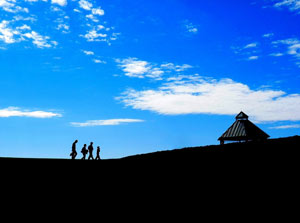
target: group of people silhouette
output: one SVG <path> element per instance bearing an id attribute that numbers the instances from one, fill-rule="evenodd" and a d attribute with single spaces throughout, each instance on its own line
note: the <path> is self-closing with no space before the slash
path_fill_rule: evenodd
<path id="1" fill-rule="evenodd" d="M 81 153 L 83 154 L 83 158 L 82 156 L 81 160 L 86 160 L 86 156 L 88 152 L 89 154 L 88 160 L 92 159 L 93 160 L 94 160 L 93 153 L 93 143 L 92 141 L 88 147 L 88 149 L 86 148 L 87 146 L 85 143 L 81 151 Z M 72 152 L 70 153 L 71 159 L 75 159 L 77 155 L 76 146 L 76 145 L 78 142 L 78 140 L 75 140 L 72 145 Z M 97 153 L 95 160 L 98 160 L 102 159 L 100 157 L 100 146 L 97 147 L 97 151 L 96 155 Z"/>

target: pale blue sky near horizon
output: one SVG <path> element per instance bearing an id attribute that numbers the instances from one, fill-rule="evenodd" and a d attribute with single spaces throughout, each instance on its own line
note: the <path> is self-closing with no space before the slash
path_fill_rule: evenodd
<path id="1" fill-rule="evenodd" d="M 218 144 L 217 138 L 234 122 L 235 116 L 241 111 L 247 113 L 253 121 L 273 138 L 299 135 L 300 127 L 300 0 L 249 0 L 239 1 L 167 0 L 161 1 L 127 0 L 0 0 L 0 157 L 27 157 L 68 158 L 75 138 L 79 140 L 77 150 L 79 159 L 82 145 L 93 141 L 95 146 L 101 145 L 101 158 L 115 158 L 161 150 L 214 144 Z"/>

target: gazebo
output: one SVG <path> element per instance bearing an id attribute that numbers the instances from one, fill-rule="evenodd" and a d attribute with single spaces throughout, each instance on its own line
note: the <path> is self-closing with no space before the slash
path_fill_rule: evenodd
<path id="1" fill-rule="evenodd" d="M 238 142 L 245 141 L 260 141 L 268 139 L 270 136 L 267 134 L 262 130 L 255 125 L 250 121 L 247 119 L 249 118 L 244 112 L 240 112 L 236 117 L 236 120 L 232 125 L 218 140 L 219 140 L 221 145 L 225 143 L 225 141 L 240 141 Z"/>

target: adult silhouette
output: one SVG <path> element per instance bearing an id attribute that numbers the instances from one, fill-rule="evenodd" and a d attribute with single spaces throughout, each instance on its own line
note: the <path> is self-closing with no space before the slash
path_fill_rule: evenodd
<path id="1" fill-rule="evenodd" d="M 100 156 L 100 146 L 98 146 L 97 149 L 97 155 L 95 159 L 96 160 L 100 160 L 101 159 Z"/>
<path id="2" fill-rule="evenodd" d="M 85 143 L 81 151 L 81 152 L 83 155 L 84 156 L 80 159 L 85 160 L 86 159 L 86 155 L 88 152 L 87 148 L 85 147 L 87 146 Z"/>
<path id="3" fill-rule="evenodd" d="M 74 159 L 76 158 L 77 154 L 76 149 L 76 145 L 78 141 L 79 140 L 75 140 L 72 145 L 72 152 L 70 154 L 71 158 Z"/>
<path id="4" fill-rule="evenodd" d="M 93 160 L 94 160 L 93 153 L 93 142 L 91 142 L 88 148 L 89 154 L 88 160 L 92 159 Z"/>

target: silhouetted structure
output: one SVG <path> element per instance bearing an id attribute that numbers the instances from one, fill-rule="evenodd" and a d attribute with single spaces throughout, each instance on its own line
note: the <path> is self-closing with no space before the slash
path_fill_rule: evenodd
<path id="1" fill-rule="evenodd" d="M 87 145 L 85 143 L 81 151 L 81 152 L 83 155 L 82 160 L 85 160 L 86 159 L 86 155 L 88 152 L 88 150 L 86 148 Z"/>
<path id="2" fill-rule="evenodd" d="M 76 146 L 76 145 L 78 141 L 79 140 L 75 140 L 72 145 L 72 152 L 70 154 L 71 158 L 74 159 L 75 159 L 77 155 Z"/>
<path id="3" fill-rule="evenodd" d="M 93 160 L 94 160 L 93 153 L 93 142 L 91 142 L 88 148 L 89 154 L 88 160 L 92 159 Z"/>
<path id="4" fill-rule="evenodd" d="M 101 159 L 100 156 L 100 146 L 98 146 L 97 149 L 97 155 L 95 159 L 96 160 L 100 160 Z"/>
<path id="5" fill-rule="evenodd" d="M 236 121 L 233 124 L 218 140 L 219 140 L 221 145 L 225 143 L 225 141 L 260 141 L 268 139 L 270 136 L 263 131 L 255 125 L 250 121 L 247 119 L 249 118 L 244 112 L 240 112 L 236 117 Z"/>

